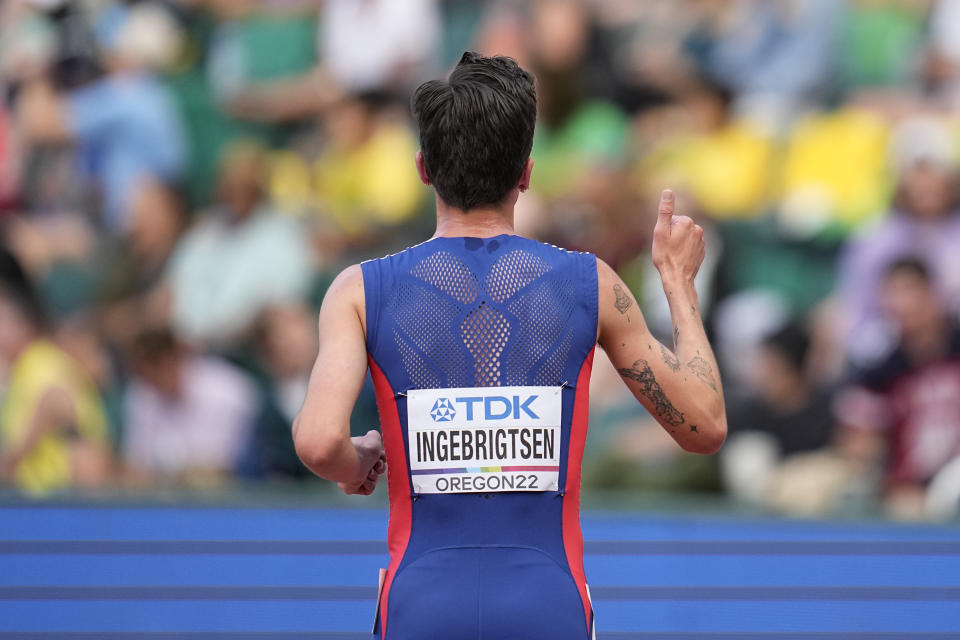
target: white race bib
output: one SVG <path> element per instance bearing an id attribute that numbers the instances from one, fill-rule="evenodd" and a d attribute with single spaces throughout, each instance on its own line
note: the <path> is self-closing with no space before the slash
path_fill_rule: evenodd
<path id="1" fill-rule="evenodd" d="M 407 394 L 408 444 L 413 491 L 421 494 L 523 491 L 558 491 L 561 437 L 562 387 L 516 386 L 502 387 L 429 389 L 410 390 Z"/>

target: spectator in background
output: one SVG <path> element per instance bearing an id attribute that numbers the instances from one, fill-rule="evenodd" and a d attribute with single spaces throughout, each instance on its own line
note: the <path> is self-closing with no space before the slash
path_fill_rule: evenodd
<path id="1" fill-rule="evenodd" d="M 346 98 L 327 114 L 325 128 L 328 144 L 315 165 L 317 195 L 321 212 L 329 213 L 337 225 L 347 236 L 358 240 L 365 235 L 378 236 L 377 230 L 396 229 L 413 218 L 424 201 L 425 192 L 409 162 L 403 162 L 416 152 L 418 145 L 405 121 L 390 111 L 391 100 L 383 93 L 367 93 Z"/>
<path id="2" fill-rule="evenodd" d="M 366 93 L 346 96 L 329 107 L 316 130 L 303 137 L 299 150 L 282 150 L 271 154 L 270 197 L 282 211 L 298 215 L 310 215 L 332 251 L 348 248 L 395 246 L 397 232 L 410 233 L 407 224 L 423 211 L 425 191 L 414 170 L 406 160 L 417 151 L 417 143 L 404 115 L 396 110 L 396 101 L 384 92 L 373 91 Z"/>
<path id="3" fill-rule="evenodd" d="M 0 479 L 28 492 L 38 494 L 66 488 L 102 486 L 109 479 L 111 468 L 107 425 L 103 405 L 95 384 L 81 366 L 54 344 L 47 335 L 39 304 L 24 283 L 6 277 L 0 287 L 0 370 L 9 369 L 8 385 L 0 407 Z"/>
<path id="4" fill-rule="evenodd" d="M 128 480 L 135 487 L 179 483 L 194 484 L 219 483 L 232 474 L 248 443 L 257 408 L 257 393 L 254 385 L 245 374 L 225 361 L 195 354 L 180 344 L 169 330 L 159 329 L 142 332 L 129 349 L 129 361 L 134 375 L 125 398 L 122 454 Z"/>
<path id="5" fill-rule="evenodd" d="M 960 218 L 957 208 L 958 188 L 954 161 L 955 151 L 951 130 L 939 122 L 931 120 L 915 120 L 900 126 L 894 146 L 899 164 L 899 177 L 893 211 L 875 227 L 856 237 L 849 244 L 839 266 L 839 294 L 849 316 L 848 335 L 848 352 L 856 364 L 872 358 L 891 341 L 890 331 L 881 312 L 881 300 L 876 294 L 890 261 L 906 256 L 925 255 L 934 280 L 946 297 L 944 303 L 954 309 L 960 300 Z"/>
<path id="6" fill-rule="evenodd" d="M 833 425 L 828 392 L 813 386 L 806 374 L 809 339 L 804 328 L 794 323 L 789 323 L 761 340 L 757 366 L 753 369 L 751 385 L 756 394 L 739 408 L 731 409 L 733 432 L 748 431 L 769 434 L 776 443 L 779 456 L 785 457 L 798 453 L 820 449 L 829 444 Z"/>
<path id="7" fill-rule="evenodd" d="M 960 329 L 950 316 L 926 263 L 916 258 L 902 258 L 888 265 L 879 287 L 878 296 L 885 314 L 898 330 L 898 339 L 886 355 L 859 369 L 836 404 L 838 420 L 847 431 L 849 446 L 860 452 L 878 452 L 885 461 L 885 500 L 891 514 L 900 517 L 922 516 L 925 487 L 951 460 L 960 454 Z"/>
<path id="8" fill-rule="evenodd" d="M 793 322 L 789 322 L 763 338 L 756 354 L 756 362 L 749 370 L 751 395 L 730 410 L 731 435 L 720 460 L 727 490 L 738 499 L 768 506 L 794 514 L 824 514 L 837 506 L 838 487 L 849 474 L 847 467 L 831 450 L 834 423 L 828 390 L 815 387 L 808 374 L 808 356 L 810 341 L 805 329 Z"/>
<path id="9" fill-rule="evenodd" d="M 849 2 L 842 25 L 842 35 L 838 46 L 836 62 L 839 68 L 843 85 L 851 87 L 886 87 L 907 84 L 921 67 L 924 32 L 930 1 L 906 2 L 894 0 L 854 0 Z"/>
<path id="10" fill-rule="evenodd" d="M 184 166 L 184 139 L 177 111 L 169 94 L 152 72 L 176 54 L 178 33 L 171 17 L 156 4 L 145 3 L 128 8 L 115 4 L 101 15 L 98 28 L 107 75 L 73 91 L 59 92 L 44 78 L 26 83 L 18 103 L 18 122 L 25 139 L 39 144 L 77 143 L 79 155 L 101 189 L 103 197 L 103 223 L 113 233 L 127 235 L 141 250 L 162 253 L 169 250 L 179 230 L 179 214 L 170 197 L 170 187 L 179 179 Z"/>
<path id="11" fill-rule="evenodd" d="M 320 58 L 338 85 L 353 93 L 377 89 L 410 90 L 433 71 L 432 65 L 439 51 L 441 23 L 436 0 L 408 0 L 402 3 L 391 0 L 327 0 L 318 38 L 321 53 Z"/>
<path id="12" fill-rule="evenodd" d="M 340 89 L 328 69 L 318 63 L 316 2 L 296 0 L 279 4 L 261 2 L 257 0 L 207 0 L 207 6 L 218 21 L 210 40 L 210 48 L 206 63 L 205 77 L 218 102 L 229 114 L 246 121 L 229 123 L 231 127 L 239 126 L 243 134 L 276 143 L 286 138 L 285 131 L 274 125 L 313 117 L 326 105 L 340 96 Z"/>
<path id="13" fill-rule="evenodd" d="M 657 138 L 650 141 L 653 147 L 642 160 L 637 172 L 651 180 L 678 185 L 679 189 L 691 192 L 703 212 L 716 219 L 732 219 L 755 218 L 766 212 L 769 202 L 772 162 L 774 155 L 773 139 L 755 121 L 735 114 L 732 109 L 733 94 L 721 86 L 705 82 L 692 87 L 671 106 L 657 110 L 638 120 L 642 129 L 655 129 Z M 663 128 L 665 120 L 671 125 Z"/>
<path id="14" fill-rule="evenodd" d="M 635 215 L 635 192 L 627 180 L 625 165 L 629 136 L 629 121 L 626 114 L 607 97 L 612 96 L 610 59 L 599 46 L 590 9 L 585 3 L 568 0 L 531 2 L 529 33 L 529 56 L 538 87 L 538 121 L 531 155 L 538 168 L 532 176 L 531 198 L 518 213 L 523 231 L 546 241 L 575 249 L 593 251 L 616 268 L 635 254 L 649 240 L 646 236 L 647 221 Z"/>
<path id="15" fill-rule="evenodd" d="M 191 342 L 216 347 L 228 347 L 235 344 L 250 328 L 260 312 L 269 305 L 305 298 L 310 285 L 314 263 L 309 240 L 297 220 L 277 213 L 265 198 L 265 182 L 268 172 L 264 148 L 252 143 L 237 143 L 226 151 L 222 160 L 218 187 L 219 202 L 185 234 L 169 264 L 168 282 L 172 300 L 172 322 L 177 332 Z"/>
<path id="16" fill-rule="evenodd" d="M 259 359 L 265 373 L 264 402 L 260 410 L 250 448 L 245 457 L 244 470 L 247 474 L 260 475 L 309 476 L 310 472 L 300 462 L 294 449 L 290 431 L 291 425 L 305 398 L 308 379 L 318 349 L 315 312 L 302 303 L 265 308 L 257 323 L 256 332 Z"/>
<path id="17" fill-rule="evenodd" d="M 708 49 L 705 67 L 716 80 L 740 93 L 747 99 L 756 97 L 776 100 L 780 108 L 791 109 L 804 102 L 822 98 L 828 87 L 833 70 L 833 59 L 843 3 L 838 0 L 782 0 L 774 2 L 763 0 L 748 0 L 725 4 L 714 24 L 713 43 Z"/>
<path id="18" fill-rule="evenodd" d="M 551 206 L 572 193 L 577 194 L 597 170 L 621 165 L 626 151 L 628 136 L 628 119 L 620 109 L 591 90 L 591 82 L 603 66 L 591 57 L 591 23 L 588 8 L 582 3 L 569 0 L 533 3 L 529 31 L 531 64 L 538 84 L 538 120 L 532 155 L 538 167 L 530 188 Z M 563 238 L 564 242 L 572 241 L 573 248 L 585 248 L 574 239 L 579 233 L 589 232 L 588 228 L 572 231 L 573 238 Z M 581 215 L 580 226 L 587 227 L 598 221 L 588 215 Z"/>
<path id="19" fill-rule="evenodd" d="M 314 475 L 303 465 L 295 451 L 290 431 L 293 420 L 300 409 L 306 394 L 308 380 L 318 348 L 315 310 L 302 303 L 291 303 L 269 307 L 264 310 L 257 322 L 255 333 L 259 369 L 262 374 L 263 398 L 250 446 L 244 456 L 241 474 L 262 477 L 281 477 L 310 478 Z M 365 433 L 379 421 L 372 381 L 368 376 L 350 419 L 352 432 L 359 434 Z"/>

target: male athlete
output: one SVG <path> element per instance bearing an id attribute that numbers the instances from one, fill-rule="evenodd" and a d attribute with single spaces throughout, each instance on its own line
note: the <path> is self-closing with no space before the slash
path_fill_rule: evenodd
<path id="1" fill-rule="evenodd" d="M 673 352 L 652 337 L 629 289 L 609 266 L 587 253 L 575 253 L 514 235 L 514 205 L 529 184 L 533 163 L 529 158 L 537 112 L 533 78 L 511 59 L 466 53 L 446 81 L 426 82 L 411 100 L 422 143 L 415 162 L 422 181 L 436 190 L 437 228 L 432 239 L 397 254 L 345 269 L 330 287 L 319 314 L 320 347 L 305 403 L 293 426 L 297 453 L 308 467 L 349 494 L 370 494 L 386 468 L 390 499 L 389 540 L 390 562 L 383 581 L 374 638 L 394 640 L 584 640 L 592 634 L 593 614 L 583 567 L 579 507 L 580 469 L 587 429 L 589 380 L 595 347 L 598 341 L 637 398 L 686 451 L 711 454 L 719 448 L 727 433 L 723 398 L 716 363 L 702 326 L 693 282 L 704 255 L 702 229 L 686 216 L 674 216 L 674 195 L 663 192 L 651 252 L 672 311 L 675 345 Z M 348 419 L 369 367 L 375 384 L 382 430 L 351 438 Z"/>

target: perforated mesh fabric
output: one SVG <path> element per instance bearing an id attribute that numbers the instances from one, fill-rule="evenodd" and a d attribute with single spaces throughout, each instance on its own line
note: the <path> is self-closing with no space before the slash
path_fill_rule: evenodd
<path id="1" fill-rule="evenodd" d="M 412 275 L 440 289 L 462 303 L 471 303 L 476 299 L 479 289 L 476 275 L 457 257 L 447 251 L 440 251 L 429 256 L 416 265 L 411 271 Z"/>
<path id="2" fill-rule="evenodd" d="M 533 385 L 558 385 L 564 382 L 562 378 L 565 364 L 573 342 L 574 334 L 573 330 L 569 330 L 561 343 L 551 356 L 549 357 L 539 369 L 533 379 Z"/>
<path id="3" fill-rule="evenodd" d="M 508 385 L 561 385 L 575 338 L 574 325 L 583 321 L 576 314 L 581 294 L 580 273 L 574 254 L 548 249 L 531 241 L 511 238 L 505 242 L 518 244 L 501 248 L 503 240 L 493 239 L 483 244 L 443 245 L 432 249 L 428 243 L 409 250 L 418 252 L 403 271 L 399 271 L 383 294 L 386 338 L 398 368 L 405 374 L 404 388 L 485 387 Z"/>
<path id="4" fill-rule="evenodd" d="M 393 332 L 395 342 L 399 351 L 405 369 L 414 387 L 419 388 L 436 388 L 440 386 L 441 382 L 439 376 L 435 373 L 421 356 L 401 337 L 397 331 Z"/>
<path id="5" fill-rule="evenodd" d="M 454 387 L 471 386 L 469 379 L 470 370 L 460 337 L 452 330 L 463 308 L 453 299 L 420 286 L 402 284 L 397 287 L 393 308 L 389 310 L 397 325 L 409 340 L 428 356 L 441 375 L 445 377 L 447 386 Z M 413 378 L 411 370 L 407 368 L 408 375 Z"/>
<path id="6" fill-rule="evenodd" d="M 514 250 L 499 258 L 491 269 L 486 279 L 486 286 L 487 292 L 493 302 L 502 303 L 523 288 L 550 271 L 551 266 L 534 254 L 521 250 Z"/>
<path id="7" fill-rule="evenodd" d="M 533 283 L 529 288 L 518 294 L 508 303 L 507 308 L 512 316 L 523 319 L 517 326 L 514 340 L 504 361 L 505 385 L 527 384 L 529 374 L 550 349 L 556 346 L 567 327 L 567 322 L 576 302 L 574 283 L 566 279 Z"/>
<path id="8" fill-rule="evenodd" d="M 484 301 L 467 315 L 461 325 L 461 331 L 464 342 L 474 361 L 475 386 L 499 386 L 501 382 L 500 356 L 506 345 L 510 335 L 510 324 L 502 313 L 494 309 Z"/>

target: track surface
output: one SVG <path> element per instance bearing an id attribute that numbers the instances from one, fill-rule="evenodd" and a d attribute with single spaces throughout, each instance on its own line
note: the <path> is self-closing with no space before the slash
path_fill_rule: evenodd
<path id="1" fill-rule="evenodd" d="M 13 507 L 0 508 L 0 638 L 119 639 L 357 640 L 369 638 L 378 568 L 385 565 L 386 512 L 377 510 L 222 508 Z M 648 640 L 923 640 L 960 638 L 960 528 L 671 515 L 587 512 L 583 518 L 587 570 L 601 640 L 640 638 Z"/>

